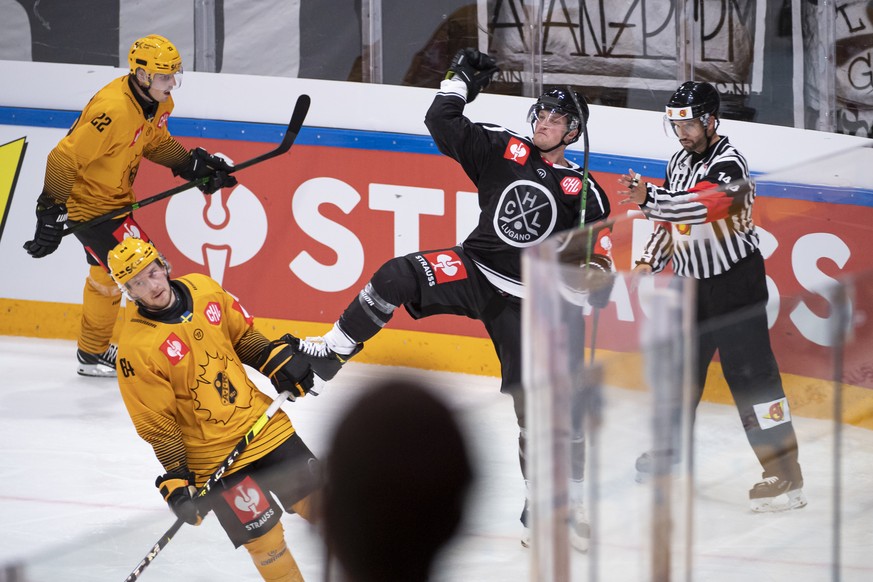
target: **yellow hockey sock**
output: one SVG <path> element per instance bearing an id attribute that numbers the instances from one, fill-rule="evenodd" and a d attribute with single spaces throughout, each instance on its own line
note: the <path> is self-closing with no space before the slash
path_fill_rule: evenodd
<path id="1" fill-rule="evenodd" d="M 285 542 L 284 535 L 284 529 L 280 521 L 267 533 L 249 542 L 244 544 L 261 576 L 267 582 L 303 582 L 303 578 L 298 566 Z"/>
<path id="2" fill-rule="evenodd" d="M 121 298 L 120 291 L 104 269 L 98 266 L 91 266 L 83 291 L 83 301 L 81 325 L 78 341 L 78 347 L 84 352 L 95 354 L 102 354 L 109 346 L 118 314 Z"/>

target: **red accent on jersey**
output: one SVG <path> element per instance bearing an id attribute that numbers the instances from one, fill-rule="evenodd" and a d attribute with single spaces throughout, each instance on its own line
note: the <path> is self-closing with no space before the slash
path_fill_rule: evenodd
<path id="1" fill-rule="evenodd" d="M 134 135 L 133 139 L 130 144 L 129 147 L 133 147 L 141 136 L 143 130 L 143 126 L 140 126 L 136 131 Z"/>
<path id="2" fill-rule="evenodd" d="M 530 153 L 530 147 L 519 139 L 513 137 L 509 140 L 503 157 L 519 164 L 523 166 L 526 162 Z"/>
<path id="3" fill-rule="evenodd" d="M 582 188 L 583 183 L 581 178 L 574 176 L 567 176 L 561 180 L 561 187 L 565 194 L 572 196 L 578 195 Z"/>
<path id="4" fill-rule="evenodd" d="M 596 233 L 596 239 L 594 249 L 594 253 L 609 256 L 613 245 L 611 239 L 611 227 L 605 227 Z"/>
<path id="5" fill-rule="evenodd" d="M 248 325 L 253 325 L 253 316 L 247 312 L 247 311 L 241 304 L 237 298 L 231 294 L 234 299 L 234 303 L 233 303 L 232 307 L 243 315 Z"/>
<path id="6" fill-rule="evenodd" d="M 427 262 L 428 262 L 433 270 L 436 282 L 439 284 L 466 279 L 467 273 L 463 263 L 457 254 L 454 251 L 448 250 L 422 255 Z"/>
<path id="7" fill-rule="evenodd" d="M 221 306 L 216 302 L 209 302 L 204 310 L 204 314 L 206 318 L 211 324 L 216 325 L 220 325 L 222 317 Z"/>
<path id="8" fill-rule="evenodd" d="M 163 128 L 166 124 L 167 120 L 169 116 L 169 112 L 164 112 L 161 116 L 158 121 L 157 127 L 159 128 Z"/>
<path id="9" fill-rule="evenodd" d="M 139 238 L 146 242 L 150 242 L 150 238 L 133 219 L 129 214 L 118 228 L 113 233 L 113 235 L 117 241 L 121 242 L 126 238 Z"/>
<path id="10" fill-rule="evenodd" d="M 728 196 L 726 192 L 717 190 L 721 185 L 706 181 L 701 181 L 688 190 L 691 192 L 701 192 L 696 199 L 707 208 L 707 217 L 706 222 L 714 222 L 725 218 L 728 216 L 732 201 L 732 198 Z"/>
<path id="11" fill-rule="evenodd" d="M 165 355 L 172 365 L 177 365 L 187 354 L 191 350 L 176 334 L 171 332 L 159 349 Z"/>
<path id="12" fill-rule="evenodd" d="M 270 505 L 267 496 L 254 480 L 250 476 L 246 476 L 242 481 L 230 489 L 221 492 L 225 501 L 237 516 L 241 523 L 246 524 L 256 521 L 269 509 Z"/>

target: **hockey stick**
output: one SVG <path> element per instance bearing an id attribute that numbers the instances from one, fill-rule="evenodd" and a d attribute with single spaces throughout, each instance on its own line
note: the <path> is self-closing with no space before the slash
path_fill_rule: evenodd
<path id="1" fill-rule="evenodd" d="M 288 391 L 282 391 L 237 444 L 231 452 L 213 473 L 207 481 L 199 488 L 194 496 L 195 499 L 205 496 L 244 451 L 250 442 L 254 440 L 287 399 L 293 395 Z M 157 556 L 161 550 L 165 547 L 185 522 L 180 517 L 161 537 L 125 580 L 125 582 L 134 582 Z"/>
<path id="2" fill-rule="evenodd" d="M 234 165 L 231 174 L 287 152 L 293 144 L 302 126 L 309 109 L 311 101 L 309 95 L 303 94 L 298 97 L 293 113 L 282 141 L 276 148 L 258 156 Z M 205 177 L 190 181 L 145 199 L 114 210 L 86 221 L 74 225 L 64 230 L 62 237 L 92 227 L 192 188 L 206 183 L 210 177 Z"/>

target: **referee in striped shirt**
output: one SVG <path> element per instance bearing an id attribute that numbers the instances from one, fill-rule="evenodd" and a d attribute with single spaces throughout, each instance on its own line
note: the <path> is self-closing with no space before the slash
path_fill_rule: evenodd
<path id="1" fill-rule="evenodd" d="M 763 469 L 763 479 L 749 491 L 751 510 L 761 512 L 800 508 L 806 505 L 797 442 L 779 371 L 770 343 L 766 309 L 768 296 L 763 258 L 758 248 L 759 239 L 751 216 L 755 192 L 744 156 L 731 145 L 727 137 L 718 135 L 720 98 L 716 89 L 707 82 L 686 82 L 679 87 L 667 104 L 664 122 L 675 133 L 682 148 L 669 161 L 663 186 L 639 182 L 639 175 L 630 170 L 619 178 L 627 203 L 637 203 L 648 218 L 658 222 L 634 271 L 640 273 L 660 272 L 670 260 L 676 275 L 697 279 L 698 358 L 696 406 L 702 394 L 708 366 L 718 350 L 723 372 L 739 412 L 748 439 Z M 646 452 L 637 462 L 638 472 L 651 472 L 652 456 Z"/>

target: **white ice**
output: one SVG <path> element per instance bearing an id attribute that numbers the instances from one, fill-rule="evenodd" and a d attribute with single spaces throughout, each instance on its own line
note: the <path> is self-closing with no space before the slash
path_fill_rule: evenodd
<path id="1" fill-rule="evenodd" d="M 0 537 L 0 564 L 23 563 L 26 581 L 122 581 L 174 520 L 152 483 L 161 470 L 150 447 L 139 439 L 125 411 L 114 380 L 83 378 L 75 374 L 75 344 L 69 341 L 0 337 Z M 778 514 L 754 514 L 747 508 L 747 491 L 760 473 L 733 407 L 703 403 L 698 415 L 691 581 L 865 581 L 873 579 L 873 432 L 844 426 L 839 568 L 834 567 L 833 426 L 827 421 L 795 418 L 809 503 L 804 509 Z M 317 455 L 324 455 L 334 422 L 369 381 L 388 375 L 411 373 L 443 394 L 457 411 L 468 435 L 479 476 L 461 533 L 444 552 L 435 581 L 530 581 L 531 551 L 521 548 L 519 516 L 525 493 L 517 458 L 517 430 L 510 398 L 499 394 L 497 378 L 398 369 L 350 362 L 320 395 L 284 405 L 305 442 Z M 646 527 L 651 490 L 634 482 L 633 462 L 646 426 L 621 420 L 634 417 L 635 395 L 614 389 L 607 394 L 608 409 L 602 435 L 600 522 L 594 525 L 598 543 L 596 580 L 612 582 L 651 580 L 646 552 L 651 545 Z M 234 549 L 212 515 L 199 527 L 184 526 L 140 579 L 186 582 L 259 579 L 245 551 Z M 287 541 L 307 580 L 324 580 L 324 551 L 317 532 L 295 515 L 283 517 Z M 589 580 L 589 556 L 577 553 L 572 556 L 571 581 Z M 266 393 L 273 389 L 258 381 Z"/>

